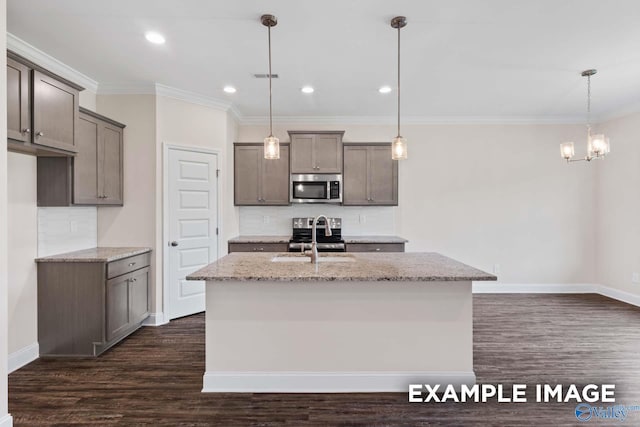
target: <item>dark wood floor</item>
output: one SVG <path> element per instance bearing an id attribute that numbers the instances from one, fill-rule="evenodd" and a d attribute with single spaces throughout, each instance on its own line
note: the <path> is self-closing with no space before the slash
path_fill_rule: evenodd
<path id="1" fill-rule="evenodd" d="M 204 316 L 198 315 L 174 321 L 163 327 L 141 329 L 124 342 L 96 360 L 38 360 L 9 376 L 9 408 L 15 424 L 28 426 L 81 424 L 102 425 L 213 425 L 217 426 L 260 425 L 321 426 L 325 425 L 366 426 L 404 425 L 576 425 L 575 404 L 446 403 L 408 404 L 406 394 L 206 394 L 200 393 L 204 368 Z M 640 309 L 596 295 L 474 295 L 474 356 L 477 379 L 481 383 L 542 383 L 616 383 L 617 404 L 640 405 Z M 631 413 L 624 423 L 592 419 L 587 425 L 640 425 L 640 413 Z"/>

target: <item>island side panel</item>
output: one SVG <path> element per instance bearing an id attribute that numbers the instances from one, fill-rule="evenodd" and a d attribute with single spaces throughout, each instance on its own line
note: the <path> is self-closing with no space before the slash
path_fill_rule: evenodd
<path id="1" fill-rule="evenodd" d="M 318 282 L 208 281 L 206 292 L 206 369 L 203 391 L 274 392 L 406 391 L 410 382 L 432 382 L 473 384 L 472 289 L 470 281 L 450 282 L 342 282 L 322 281 Z"/>

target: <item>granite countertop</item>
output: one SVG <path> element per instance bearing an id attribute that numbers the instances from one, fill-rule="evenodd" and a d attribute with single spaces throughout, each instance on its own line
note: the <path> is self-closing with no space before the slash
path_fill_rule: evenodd
<path id="1" fill-rule="evenodd" d="M 343 236 L 343 240 L 347 243 L 374 243 L 372 244 L 381 243 L 406 243 L 409 241 L 404 238 L 396 236 Z"/>
<path id="2" fill-rule="evenodd" d="M 396 236 L 343 236 L 344 243 L 405 243 L 409 240 Z M 288 243 L 292 236 L 262 236 L 248 235 L 246 236 L 238 236 L 229 240 L 229 243 Z"/>
<path id="3" fill-rule="evenodd" d="M 39 262 L 112 262 L 124 258 L 150 252 L 152 248 L 144 247 L 97 247 L 94 248 L 71 252 L 44 257 L 38 258 L 34 261 Z"/>
<path id="4" fill-rule="evenodd" d="M 486 281 L 497 280 L 497 277 L 454 260 L 437 253 L 325 253 L 320 256 L 352 258 L 354 262 L 322 262 L 315 264 L 308 262 L 272 262 L 273 257 L 302 257 L 302 255 L 287 253 L 232 253 L 188 276 L 186 280 L 237 281 L 315 281 L 319 282 L 330 281 L 472 281 Z"/>
<path id="5" fill-rule="evenodd" d="M 289 243 L 291 237 L 290 235 L 284 236 L 262 236 L 248 235 L 246 236 L 238 236 L 228 240 L 229 243 Z"/>

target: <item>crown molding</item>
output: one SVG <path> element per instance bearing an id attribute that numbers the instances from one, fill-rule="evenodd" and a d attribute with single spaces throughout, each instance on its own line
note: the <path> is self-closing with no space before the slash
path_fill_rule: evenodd
<path id="1" fill-rule="evenodd" d="M 543 124 L 549 125 L 564 124 L 584 124 L 584 118 L 573 116 L 458 116 L 409 116 L 402 119 L 402 125 L 476 125 L 480 124 L 489 125 L 520 125 Z M 313 124 L 358 125 L 397 125 L 397 116 L 274 116 L 272 122 L 284 124 Z M 268 116 L 244 116 L 239 119 L 240 125 L 266 125 L 270 122 Z"/>
<path id="2" fill-rule="evenodd" d="M 75 69 L 67 65 L 12 34 L 7 31 L 7 49 L 12 51 L 34 63 L 46 69 L 51 72 L 80 85 L 92 92 L 96 93 L 98 89 L 98 82 Z"/>
<path id="3" fill-rule="evenodd" d="M 232 105 L 228 102 L 222 101 L 218 99 L 194 92 L 188 91 L 165 85 L 156 83 L 155 86 L 156 95 L 184 101 L 203 106 L 225 111 L 225 112 L 230 110 Z"/>
<path id="4" fill-rule="evenodd" d="M 121 83 L 100 83 L 97 92 L 98 95 L 156 95 L 156 87 L 154 83 L 136 82 L 125 82 Z"/>
<path id="5" fill-rule="evenodd" d="M 599 116 L 596 122 L 600 124 L 610 121 L 623 118 L 627 116 L 635 114 L 640 113 L 640 102 L 638 103 L 634 103 L 609 113 Z"/>

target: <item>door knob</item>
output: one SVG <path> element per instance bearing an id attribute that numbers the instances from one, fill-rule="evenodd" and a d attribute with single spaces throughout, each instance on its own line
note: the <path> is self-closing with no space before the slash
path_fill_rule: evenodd
<path id="1" fill-rule="evenodd" d="M 37 132 L 36 135 L 37 137 L 41 137 L 45 135 L 44 134 L 41 130 L 40 132 Z"/>
<path id="2" fill-rule="evenodd" d="M 176 247 L 178 246 L 178 242 L 177 241 L 174 241 L 170 242 L 170 244 L 172 247 Z"/>

